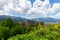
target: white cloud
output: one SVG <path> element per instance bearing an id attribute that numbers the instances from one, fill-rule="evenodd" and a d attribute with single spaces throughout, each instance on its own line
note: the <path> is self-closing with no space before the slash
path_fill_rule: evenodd
<path id="1" fill-rule="evenodd" d="M 0 2 L 3 2 L 5 0 L 0 0 Z"/>
<path id="2" fill-rule="evenodd" d="M 31 1 L 23 0 L 19 0 L 19 1 L 17 5 L 15 6 L 14 10 L 18 12 L 20 12 L 20 15 L 22 12 L 22 14 L 28 11 L 32 6 L 30 2 Z M 17 1 L 18 1 L 18 0 L 17 0 Z"/>
<path id="3" fill-rule="evenodd" d="M 50 4 L 48 0 L 47 0 L 44 2 L 37 0 L 35 2 L 35 4 L 34 2 L 32 9 L 31 7 L 29 11 L 28 9 L 28 13 L 30 14 L 34 14 L 39 15 L 43 17 L 46 17 L 46 15 L 48 11 L 49 7 L 50 9 Z"/>
<path id="4" fill-rule="evenodd" d="M 13 15 L 11 13 L 9 13 L 12 10 L 15 11 L 16 13 L 19 13 L 19 14 L 26 14 L 26 16 L 25 16 L 26 18 L 35 18 L 35 17 L 54 17 L 55 18 L 55 15 L 59 15 L 60 13 L 59 12 L 60 12 L 60 3 L 56 3 L 51 7 L 49 0 L 46 0 L 44 2 L 40 0 L 37 0 L 33 3 L 33 8 L 31 2 L 27 0 L 7 0 L 7 1 L 3 0 L 0 1 L 1 5 L 0 5 L 1 6 L 1 5 L 4 5 L 1 7 L 0 8 L 3 8 L 3 10 L 0 10 L 0 16 L 1 14 L 4 14 L 4 15 Z M 56 18 L 59 18 L 56 16 Z M 2 12 L 1 12 L 2 11 Z M 5 13 L 5 14 L 4 13 Z M 59 14 L 58 13 L 59 13 Z M 22 16 L 23 17 L 23 16 Z"/>
<path id="5" fill-rule="evenodd" d="M 12 16 L 12 15 L 8 13 L 3 10 L 2 12 L 0 9 L 0 15 L 8 15 Z"/>
<path id="6" fill-rule="evenodd" d="M 53 18 L 58 19 L 60 19 L 60 12 L 55 15 L 51 17 Z"/>
<path id="7" fill-rule="evenodd" d="M 50 14 L 50 17 L 55 15 L 59 13 L 57 12 L 60 12 L 60 3 L 55 3 L 52 8 L 49 8 L 47 14 L 49 14 L 48 17 Z"/>

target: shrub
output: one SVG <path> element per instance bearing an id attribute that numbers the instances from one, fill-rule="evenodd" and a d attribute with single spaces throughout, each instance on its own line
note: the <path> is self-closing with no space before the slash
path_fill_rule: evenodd
<path id="1" fill-rule="evenodd" d="M 8 40 L 6 39 L 10 37 L 10 32 L 9 28 L 3 27 L 0 26 L 0 37 L 1 39 L 4 38 L 4 40 Z"/>

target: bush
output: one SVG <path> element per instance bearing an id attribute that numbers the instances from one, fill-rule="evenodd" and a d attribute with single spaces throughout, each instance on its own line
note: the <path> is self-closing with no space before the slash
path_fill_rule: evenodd
<path id="1" fill-rule="evenodd" d="M 4 38 L 4 40 L 8 40 L 6 39 L 10 37 L 10 32 L 9 28 L 3 27 L 0 26 L 0 37 L 1 39 Z"/>
<path id="2" fill-rule="evenodd" d="M 15 24 L 13 20 L 9 17 L 8 17 L 6 21 L 2 21 L 1 24 L 1 26 L 5 27 L 9 27 L 9 29 L 10 29 L 15 26 Z"/>
<path id="3" fill-rule="evenodd" d="M 12 40 L 16 40 L 14 39 L 19 40 L 59 40 L 59 36 L 60 36 L 58 31 L 52 30 L 54 31 L 52 31 L 48 29 L 43 29 L 45 30 L 40 30 L 32 31 L 28 34 L 25 34 L 12 37 L 9 39 L 8 40 L 10 40 L 11 39 Z"/>

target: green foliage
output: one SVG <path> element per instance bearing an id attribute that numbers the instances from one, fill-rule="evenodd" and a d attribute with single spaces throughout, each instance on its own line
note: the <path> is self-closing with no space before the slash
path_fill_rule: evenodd
<path id="1" fill-rule="evenodd" d="M 27 34 L 20 35 L 14 36 L 8 39 L 9 40 L 59 40 L 60 38 L 60 31 L 54 29 L 53 26 L 55 25 L 48 25 L 51 27 L 44 27 L 41 25 L 36 26 L 38 27 L 33 27 L 35 28 L 34 31 L 31 31 Z"/>
<path id="2" fill-rule="evenodd" d="M 11 31 L 11 35 L 21 34 L 21 27 L 17 25 L 18 26 L 12 27 Z"/>
<path id="3" fill-rule="evenodd" d="M 7 40 L 58 40 L 59 35 L 58 34 L 59 34 L 57 31 L 51 31 L 51 32 L 48 32 L 48 30 L 41 30 L 41 31 L 40 30 L 37 30 L 33 32 L 33 31 L 28 34 L 24 34 L 24 35 L 18 35 L 11 38 Z M 50 31 L 50 30 L 49 31 Z"/>
<path id="4" fill-rule="evenodd" d="M 8 17 L 6 21 L 2 21 L 1 24 L 1 25 L 5 27 L 9 27 L 9 29 L 10 29 L 15 26 L 15 24 L 13 20 L 9 17 Z"/>
<path id="5" fill-rule="evenodd" d="M 9 28 L 7 28 L 0 26 L 0 37 L 1 39 L 4 38 L 4 40 L 10 37 L 10 32 Z"/>
<path id="6" fill-rule="evenodd" d="M 19 22 L 15 22 L 9 17 L 8 16 L 7 20 L 1 22 L 0 25 L 0 40 L 3 40 L 1 39 L 6 40 L 60 40 L 60 24 L 44 24 L 44 22 L 41 22 L 39 23 L 40 22 L 30 21 L 30 24 L 29 22 L 28 24 L 26 20 L 22 22 L 21 21 L 19 25 Z"/>

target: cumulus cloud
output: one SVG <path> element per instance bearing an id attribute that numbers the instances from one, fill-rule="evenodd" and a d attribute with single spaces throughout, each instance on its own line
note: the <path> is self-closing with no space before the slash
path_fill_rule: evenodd
<path id="1" fill-rule="evenodd" d="M 2 7 L 0 7 L 0 8 L 2 8 L 2 10 L 0 9 L 2 12 L 3 10 L 9 14 L 11 14 L 11 13 L 9 13 L 12 10 L 16 11 L 16 12 L 21 14 L 21 13 L 25 13 L 28 9 L 30 9 L 31 5 L 30 1 L 27 1 L 27 0 L 8 0 L 8 1 L 7 0 L 5 5 L 5 0 L 1 0 L 0 4 L 1 3 L 0 6 L 2 6 Z M 3 5 L 3 6 L 2 6 Z M 3 13 L 2 14 L 3 14 Z"/>
<path id="2" fill-rule="evenodd" d="M 54 3 L 54 4 L 51 8 L 51 5 L 49 1 L 50 0 L 40 1 L 42 0 L 37 0 L 33 3 L 33 7 L 30 1 L 28 0 L 8 0 L 4 1 L 6 0 L 1 0 L 0 3 L 0 16 L 1 14 L 8 15 L 14 15 L 12 16 L 16 15 L 14 13 L 15 11 L 17 15 L 18 13 L 17 17 L 19 15 L 23 17 L 31 19 L 32 18 L 42 17 L 46 17 L 59 18 L 56 16 L 58 13 L 58 17 L 60 13 L 59 14 L 60 10 L 60 3 Z M 24 16 L 21 15 L 25 14 L 24 15 Z M 1 9 L 2 7 L 2 11 Z M 11 12 L 12 12 L 12 13 L 11 14 Z"/>
<path id="3" fill-rule="evenodd" d="M 0 15 L 8 15 L 12 16 L 12 15 L 8 13 L 3 10 L 2 12 L 0 9 Z"/>
<path id="4" fill-rule="evenodd" d="M 55 15 L 51 17 L 53 18 L 58 19 L 60 19 L 60 12 Z"/>
<path id="5" fill-rule="evenodd" d="M 50 3 L 49 0 L 46 0 L 43 2 L 42 1 L 39 1 L 37 0 L 35 1 L 35 3 L 33 4 L 34 5 L 33 8 L 30 9 L 28 12 L 30 16 L 30 14 L 34 15 L 35 14 L 34 18 L 36 15 L 38 15 L 38 17 L 50 17 L 53 18 L 52 16 L 54 16 L 59 13 L 58 12 L 60 12 L 60 3 L 54 3 L 54 5 L 51 7 L 51 4 Z M 57 16 L 56 18 L 58 18 Z M 37 4 L 38 3 L 38 4 Z M 40 15 L 40 16 L 39 15 Z M 55 17 L 54 17 L 55 18 Z"/>
<path id="6" fill-rule="evenodd" d="M 27 12 L 30 14 L 33 14 L 43 16 L 41 17 L 46 17 L 46 15 L 48 11 L 49 7 L 50 9 L 50 4 L 49 0 L 45 0 L 44 2 L 40 0 L 41 1 L 36 0 L 35 3 L 34 3 L 32 8 L 29 8 L 31 9 Z"/>

